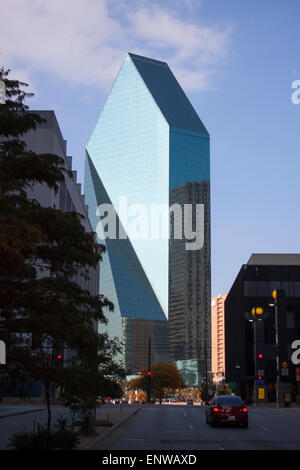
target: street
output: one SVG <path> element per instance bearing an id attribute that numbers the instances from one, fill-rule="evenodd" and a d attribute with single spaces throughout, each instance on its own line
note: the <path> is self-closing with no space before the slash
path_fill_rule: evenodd
<path id="1" fill-rule="evenodd" d="M 300 407 L 277 409 L 273 406 L 249 407 L 249 429 L 224 426 L 213 428 L 206 424 L 205 415 L 205 407 L 197 404 L 190 406 L 183 404 L 165 404 L 161 405 L 143 405 L 139 413 L 115 431 L 112 436 L 93 449 L 98 450 L 213 450 L 300 450 Z M 35 411 L 31 413 L 5 417 L 0 418 L 0 449 L 5 450 L 12 433 L 33 429 L 33 423 L 46 424 L 47 418 L 46 408 L 42 411 Z M 67 419 L 71 416 L 66 408 L 55 406 L 52 410 L 52 422 L 54 425 L 61 414 Z M 108 411 L 119 405 L 112 405 L 104 408 Z M 139 405 L 123 405 L 124 409 L 128 407 L 135 408 Z"/>
<path id="2" fill-rule="evenodd" d="M 146 405 L 128 424 L 116 432 L 107 447 L 98 448 L 110 450 L 300 450 L 300 408 L 277 409 L 273 407 L 253 408 L 249 406 L 249 428 L 222 427 L 212 428 L 205 422 L 205 406 L 169 405 L 156 405 L 150 406 Z"/>

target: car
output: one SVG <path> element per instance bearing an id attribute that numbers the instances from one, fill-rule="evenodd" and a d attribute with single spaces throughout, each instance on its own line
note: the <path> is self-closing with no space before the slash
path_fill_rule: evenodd
<path id="1" fill-rule="evenodd" d="M 188 399 L 186 403 L 188 405 L 193 405 L 193 400 L 192 399 Z"/>
<path id="2" fill-rule="evenodd" d="M 234 395 L 221 395 L 213 398 L 209 405 L 207 406 L 206 411 L 206 423 L 212 426 L 216 426 L 218 424 L 234 424 L 242 426 L 246 428 L 248 427 L 248 409 L 245 404 L 241 397 Z"/>

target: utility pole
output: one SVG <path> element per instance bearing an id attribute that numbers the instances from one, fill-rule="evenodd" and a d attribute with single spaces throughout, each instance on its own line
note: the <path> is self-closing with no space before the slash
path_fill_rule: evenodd
<path id="1" fill-rule="evenodd" d="M 253 320 L 254 340 L 254 391 L 253 406 L 256 407 L 257 397 L 256 398 L 257 392 L 257 385 L 256 387 L 257 379 L 257 341 L 256 328 L 257 316 L 263 315 L 263 308 L 259 307 L 253 307 L 251 311 L 253 318 L 252 322 Z"/>
<path id="2" fill-rule="evenodd" d="M 151 401 L 151 362 L 151 338 L 149 337 L 148 356 L 148 363 L 147 382 L 147 402 L 150 403 Z"/>
<path id="3" fill-rule="evenodd" d="M 278 294 L 277 290 L 274 290 L 272 294 L 273 298 L 274 298 L 275 308 L 275 338 L 276 352 L 277 350 L 276 357 L 276 407 L 279 408 L 279 384 L 280 378 L 279 373 L 280 375 L 279 360 L 279 344 L 278 323 Z"/>
<path id="4" fill-rule="evenodd" d="M 206 381 L 205 379 L 206 386 L 208 383 L 208 371 L 207 354 L 207 340 L 205 336 L 205 371 Z"/>
<path id="5" fill-rule="evenodd" d="M 256 407 L 256 393 L 257 387 L 256 387 L 257 369 L 257 359 L 256 357 L 257 353 L 257 349 L 256 344 L 257 346 L 256 339 L 256 313 L 254 313 L 253 326 L 254 324 L 254 402 L 253 406 Z"/>

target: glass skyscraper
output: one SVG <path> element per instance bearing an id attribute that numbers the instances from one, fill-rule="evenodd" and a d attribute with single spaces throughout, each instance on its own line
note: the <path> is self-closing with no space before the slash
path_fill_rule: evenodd
<path id="1" fill-rule="evenodd" d="M 209 134 L 166 63 L 128 53 L 126 56 L 86 148 L 85 192 L 91 222 L 101 241 L 106 245 L 107 251 L 101 264 L 100 281 L 100 292 L 114 303 L 115 311 L 108 314 L 108 332 L 123 339 L 125 368 L 132 373 L 147 365 L 148 338 L 151 338 L 152 363 L 161 360 L 196 360 L 202 377 L 210 368 L 210 176 Z M 185 235 L 184 214 L 185 204 L 193 205 L 192 227 L 195 228 L 195 208 L 198 203 L 204 208 L 203 243 L 198 250 L 187 249 L 187 240 L 174 236 L 174 224 L 178 226 L 178 212 L 171 217 L 162 210 L 174 204 L 181 208 L 183 216 L 179 220 Z M 104 204 L 111 204 L 116 210 L 116 237 L 105 238 L 98 230 L 100 217 L 105 232 L 110 220 L 97 208 Z M 163 229 L 166 224 L 171 236 L 165 236 Z M 154 223 L 153 214 L 158 215 Z M 133 224 L 136 230 L 132 236 Z"/>

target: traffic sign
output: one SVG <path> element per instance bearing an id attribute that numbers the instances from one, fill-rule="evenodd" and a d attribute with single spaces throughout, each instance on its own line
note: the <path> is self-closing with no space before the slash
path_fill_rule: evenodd
<path id="1" fill-rule="evenodd" d="M 289 369 L 285 368 L 281 369 L 281 372 L 282 376 L 288 376 L 289 374 Z"/>
<path id="2" fill-rule="evenodd" d="M 256 383 L 257 381 L 257 384 L 262 385 L 266 384 L 264 383 L 266 382 L 262 379 L 257 379 Z"/>
<path id="3" fill-rule="evenodd" d="M 281 364 L 283 368 L 287 368 L 288 367 L 288 363 L 285 361 L 283 362 L 281 363 L 283 364 Z"/>
<path id="4" fill-rule="evenodd" d="M 264 370 L 262 369 L 258 369 L 257 374 L 257 375 L 264 376 Z"/>

